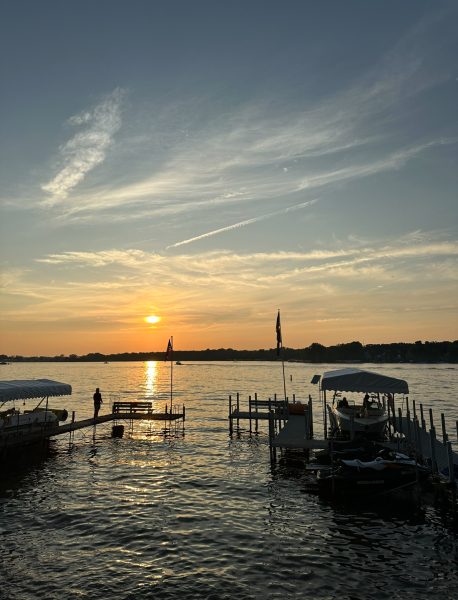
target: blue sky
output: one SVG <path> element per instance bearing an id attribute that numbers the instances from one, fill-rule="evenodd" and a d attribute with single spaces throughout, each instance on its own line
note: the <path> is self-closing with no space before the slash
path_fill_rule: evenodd
<path id="1" fill-rule="evenodd" d="M 276 309 L 281 307 L 285 344 L 301 348 L 315 341 L 327 344 L 359 339 L 364 342 L 457 338 L 457 151 L 458 43 L 456 2 L 390 1 L 261 2 L 21 1 L 3 3 L 0 31 L 2 81 L 0 146 L 3 352 L 28 354 L 161 349 L 171 333 L 185 347 L 271 347 Z M 145 323 L 144 317 L 155 314 L 162 319 L 155 325 Z"/>

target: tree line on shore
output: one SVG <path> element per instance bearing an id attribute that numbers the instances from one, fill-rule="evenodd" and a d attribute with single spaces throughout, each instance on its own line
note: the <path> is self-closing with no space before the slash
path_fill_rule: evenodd
<path id="1" fill-rule="evenodd" d="M 399 363 L 409 362 L 418 363 L 424 362 L 431 363 L 445 362 L 450 363 L 458 363 L 458 340 L 437 342 L 419 341 L 412 343 L 362 344 L 356 341 L 326 347 L 318 343 L 313 343 L 308 347 L 296 349 L 284 347 L 281 351 L 281 356 L 277 355 L 276 349 L 240 350 L 228 348 L 197 350 L 174 350 L 173 355 L 173 361 L 271 361 L 278 360 L 319 363 L 345 362 L 350 363 L 360 362 Z M 75 354 L 52 356 L 9 356 L 4 354 L 0 356 L 1 362 L 101 362 L 165 360 L 165 352 L 129 352 L 113 354 L 104 354 L 95 352 L 82 355 Z"/>

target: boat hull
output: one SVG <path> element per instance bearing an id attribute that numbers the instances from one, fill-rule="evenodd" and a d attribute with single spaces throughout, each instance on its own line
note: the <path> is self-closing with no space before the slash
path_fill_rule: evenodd
<path id="1" fill-rule="evenodd" d="M 330 418 L 332 427 L 337 430 L 342 434 L 349 435 L 353 434 L 358 435 L 363 435 L 373 437 L 382 437 L 387 426 L 388 416 L 386 412 L 382 411 L 364 416 L 363 411 L 348 409 L 346 411 L 333 406 L 329 411 Z"/>

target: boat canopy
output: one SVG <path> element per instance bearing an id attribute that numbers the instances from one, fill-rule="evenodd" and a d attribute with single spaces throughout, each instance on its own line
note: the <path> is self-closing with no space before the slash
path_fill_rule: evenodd
<path id="1" fill-rule="evenodd" d="M 20 380 L 0 381 L 0 403 L 4 403 L 8 401 L 16 400 L 40 398 L 51 396 L 56 396 L 71 395 L 72 391 L 71 385 L 47 379 L 38 379 L 34 380 Z"/>
<path id="2" fill-rule="evenodd" d="M 321 390 L 327 390 L 353 392 L 376 393 L 409 393 L 408 385 L 406 381 L 372 372 L 354 368 L 345 368 L 324 373 L 321 383 Z"/>

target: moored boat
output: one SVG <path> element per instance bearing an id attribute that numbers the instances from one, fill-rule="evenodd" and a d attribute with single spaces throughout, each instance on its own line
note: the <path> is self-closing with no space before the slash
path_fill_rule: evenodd
<path id="1" fill-rule="evenodd" d="M 369 371 L 353 368 L 346 368 L 327 372 L 321 378 L 321 390 L 323 394 L 323 403 L 328 413 L 332 430 L 344 436 L 363 436 L 373 438 L 382 438 L 387 428 L 389 415 L 388 410 L 394 399 L 394 394 L 408 394 L 409 389 L 406 381 Z M 326 391 L 332 392 L 332 404 L 328 405 L 326 399 Z M 341 396 L 344 392 L 347 396 Z M 364 398 L 360 397 L 364 393 Z"/>
<path id="2" fill-rule="evenodd" d="M 49 397 L 71 395 L 72 389 L 70 385 L 63 383 L 46 379 L 39 379 L 35 380 L 22 380 L 0 381 L 0 434 L 18 430 L 24 430 L 31 431 L 51 425 L 56 425 L 60 421 L 65 421 L 69 415 L 66 409 L 49 408 Z M 37 405 L 30 410 L 21 411 L 15 407 L 15 401 L 33 400 L 41 398 Z"/>
<path id="3" fill-rule="evenodd" d="M 317 481 L 320 491 L 324 493 L 354 493 L 386 491 L 392 491 L 412 486 L 425 480 L 430 475 L 430 470 L 405 454 L 385 449 L 370 460 L 350 459 L 339 459 L 335 465 L 317 472 Z"/>

